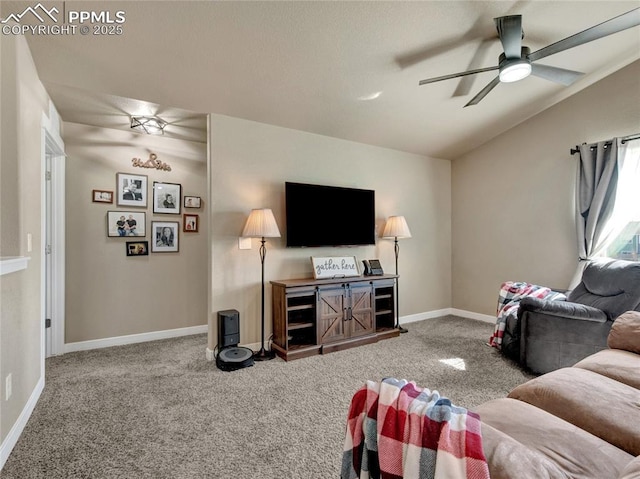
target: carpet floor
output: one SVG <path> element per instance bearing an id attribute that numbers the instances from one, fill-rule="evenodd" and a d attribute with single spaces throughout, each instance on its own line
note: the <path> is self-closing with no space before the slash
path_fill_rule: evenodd
<path id="1" fill-rule="evenodd" d="M 415 381 L 419 386 L 438 391 L 456 405 L 472 409 L 481 403 L 502 396 L 531 377 L 486 344 L 493 330 L 492 324 L 451 316 L 407 324 L 408 333 L 392 339 L 339 352 L 287 362 L 278 358 L 233 372 L 222 372 L 205 359 L 206 334 L 68 354 L 46 360 L 46 387 L 22 435 L 0 474 L 3 479 L 112 478 L 241 478 L 337 479 L 339 475 L 346 418 L 352 394 L 368 380 L 396 377 Z"/>

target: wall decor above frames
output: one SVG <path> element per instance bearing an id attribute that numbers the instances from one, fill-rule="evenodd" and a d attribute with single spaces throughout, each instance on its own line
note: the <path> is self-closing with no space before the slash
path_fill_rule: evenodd
<path id="1" fill-rule="evenodd" d="M 124 173 L 117 173 L 116 178 L 117 206 L 124 206 L 147 207 L 147 190 L 148 180 L 146 175 L 140 175 Z"/>
<path id="2" fill-rule="evenodd" d="M 138 211 L 107 211 L 107 237 L 146 237 L 146 213 Z"/>
<path id="3" fill-rule="evenodd" d="M 153 213 L 166 214 L 180 214 L 181 202 L 181 184 L 159 182 L 153 182 Z"/>
<path id="4" fill-rule="evenodd" d="M 150 153 L 148 160 L 144 161 L 139 158 L 132 158 L 132 166 L 136 167 L 145 168 L 149 168 L 166 171 L 171 171 L 171 166 L 157 159 L 157 155 L 154 153 Z"/>

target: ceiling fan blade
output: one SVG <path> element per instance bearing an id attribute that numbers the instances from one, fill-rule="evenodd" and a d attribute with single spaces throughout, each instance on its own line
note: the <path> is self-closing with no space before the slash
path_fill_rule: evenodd
<path id="1" fill-rule="evenodd" d="M 437 77 L 432 78 L 419 81 L 419 85 L 422 85 L 436 82 L 449 79 L 485 72 L 497 70 L 499 67 L 495 65 L 494 67 L 490 67 L 479 69 L 471 70 L 463 72 Z"/>
<path id="2" fill-rule="evenodd" d="M 494 19 L 500 40 L 502 44 L 506 59 L 521 59 L 522 33 L 522 15 L 511 15 Z"/>
<path id="3" fill-rule="evenodd" d="M 496 77 L 486 86 L 471 100 L 464 107 L 475 105 L 479 103 L 488 93 L 500 83 L 499 77 Z"/>
<path id="4" fill-rule="evenodd" d="M 541 78 L 568 86 L 569 86 L 582 76 L 584 73 L 552 66 L 538 64 L 536 63 L 531 65 L 532 69 L 531 74 Z"/>
<path id="5" fill-rule="evenodd" d="M 527 57 L 533 62 L 540 59 L 563 51 L 633 27 L 640 25 L 640 7 L 630 11 L 573 35 L 534 52 Z"/>

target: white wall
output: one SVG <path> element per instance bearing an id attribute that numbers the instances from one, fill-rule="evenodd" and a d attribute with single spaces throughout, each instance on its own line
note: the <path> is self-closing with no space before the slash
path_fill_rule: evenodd
<path id="1" fill-rule="evenodd" d="M 583 142 L 589 143 L 640 132 L 640 60 L 630 65 L 514 128 L 454 162 L 452 166 L 453 220 L 453 308 L 494 316 L 499 288 L 503 280 L 525 281 L 558 288 L 567 288 L 577 266 L 577 251 L 574 212 L 574 188 L 578 156 L 570 154 L 569 149 Z"/>
<path id="2" fill-rule="evenodd" d="M 285 247 L 284 182 L 289 181 L 370 189 L 375 190 L 378 233 L 381 233 L 386 217 L 393 215 L 405 215 L 412 233 L 413 238 L 401 240 L 400 264 L 401 286 L 400 314 L 404 316 L 423 313 L 449 307 L 451 303 L 451 246 L 450 162 L 268 125 L 220 115 L 210 115 L 211 234 L 212 264 L 211 316 L 209 348 L 216 346 L 216 311 L 236 308 L 240 313 L 241 343 L 260 342 L 260 262 L 257 249 L 260 243 L 254 239 L 252 250 L 238 250 L 238 239 L 251 208 L 267 207 L 273 210 L 283 237 L 278 239 L 268 239 L 265 269 L 266 280 L 313 277 L 309 256 L 355 255 L 358 261 L 368 258 L 379 258 L 386 272 L 394 272 L 395 264 L 392 240 L 378 240 L 376 246 L 345 248 L 316 248 L 294 249 Z M 271 332 L 270 288 L 267 283 L 266 321 L 267 339 Z M 344 214 L 352 214 L 346 204 Z"/>

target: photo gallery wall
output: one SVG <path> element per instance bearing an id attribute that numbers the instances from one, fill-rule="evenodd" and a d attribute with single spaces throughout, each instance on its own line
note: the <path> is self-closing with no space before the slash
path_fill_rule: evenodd
<path id="1" fill-rule="evenodd" d="M 115 199 L 116 206 L 122 209 L 106 211 L 107 237 L 126 238 L 126 256 L 146 256 L 150 253 L 170 253 L 179 251 L 181 221 L 161 220 L 152 219 L 147 230 L 147 207 L 151 201 L 153 215 L 181 215 L 182 208 L 182 233 L 197 233 L 199 229 L 199 214 L 186 213 L 187 209 L 201 209 L 201 198 L 197 196 L 183 196 L 181 184 L 155 181 L 149 190 L 148 176 L 128 173 L 116 173 L 116 191 L 92 189 L 92 202 L 113 204 Z M 151 199 L 147 197 L 151 192 Z"/>

